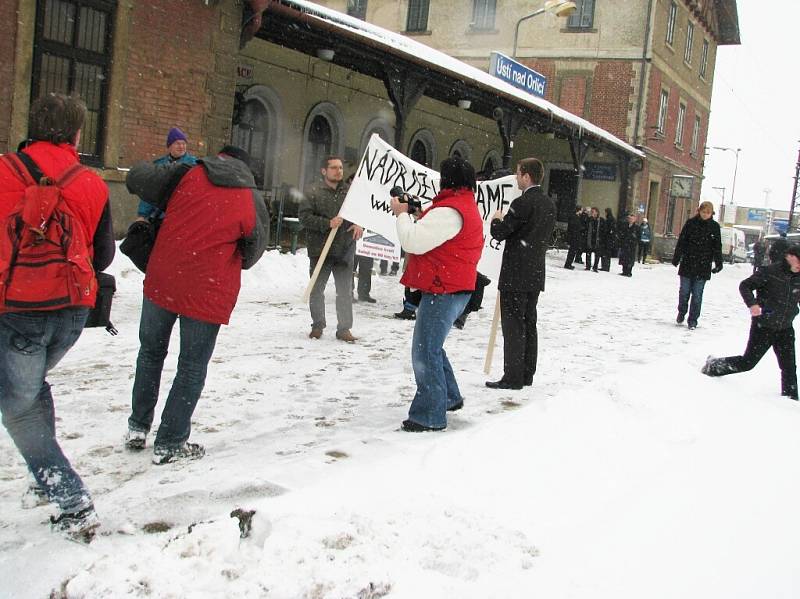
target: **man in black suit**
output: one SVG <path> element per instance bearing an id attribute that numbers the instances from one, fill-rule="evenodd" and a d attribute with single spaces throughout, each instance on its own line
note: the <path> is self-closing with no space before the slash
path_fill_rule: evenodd
<path id="1" fill-rule="evenodd" d="M 512 202 L 505 217 L 500 210 L 494 213 L 490 228 L 491 236 L 498 241 L 505 241 L 505 245 L 498 287 L 500 294 L 501 317 L 504 340 L 504 375 L 499 381 L 486 381 L 486 387 L 497 389 L 520 389 L 531 384 L 536 370 L 537 356 L 537 305 L 539 293 L 545 289 L 545 257 L 555 224 L 555 203 L 540 189 L 545 169 L 537 158 L 525 158 L 518 163 L 516 173 L 517 183 L 523 194 Z"/>

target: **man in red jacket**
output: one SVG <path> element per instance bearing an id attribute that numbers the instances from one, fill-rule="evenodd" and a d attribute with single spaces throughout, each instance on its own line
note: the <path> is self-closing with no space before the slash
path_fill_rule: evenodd
<path id="1" fill-rule="evenodd" d="M 147 434 L 151 427 L 158 398 L 161 375 L 174 322 L 180 319 L 180 350 L 177 371 L 164 408 L 155 441 L 153 463 L 163 464 L 182 459 L 196 459 L 204 456 L 204 447 L 188 441 L 192 415 L 203 388 L 220 325 L 227 324 L 238 297 L 241 281 L 241 270 L 251 268 L 264 253 L 268 221 L 267 208 L 257 192 L 247 153 L 233 146 L 225 146 L 217 156 L 199 160 L 197 165 L 157 165 L 141 162 L 131 169 L 127 181 L 128 189 L 143 198 L 154 199 L 161 205 L 161 198 L 167 198 L 166 213 L 147 266 L 140 326 L 140 348 L 132 394 L 132 409 L 125 447 L 132 450 L 144 449 Z"/>
<path id="2" fill-rule="evenodd" d="M 54 310 L 4 311 L 0 314 L 0 410 L 3 422 L 34 478 L 30 493 L 59 505 L 60 514 L 51 520 L 53 529 L 63 532 L 77 540 L 90 541 L 98 524 L 91 496 L 79 476 L 73 469 L 56 440 L 53 397 L 46 376 L 59 362 L 80 336 L 90 308 L 95 304 L 95 293 L 91 290 L 78 304 Z M 43 175 L 55 180 L 78 162 L 77 148 L 86 112 L 85 105 L 79 99 L 58 94 L 50 94 L 35 101 L 31 108 L 29 131 L 30 138 L 21 151 Z M 105 269 L 112 261 L 115 249 L 108 199 L 108 188 L 100 177 L 85 168 L 61 188 L 61 198 L 75 218 L 74 225 L 82 228 L 95 272 Z M 5 220 L 23 197 L 26 185 L 9 162 L 0 159 L 0 219 Z"/>

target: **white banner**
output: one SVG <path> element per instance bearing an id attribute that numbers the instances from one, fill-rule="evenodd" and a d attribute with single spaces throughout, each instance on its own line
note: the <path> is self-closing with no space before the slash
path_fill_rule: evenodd
<path id="1" fill-rule="evenodd" d="M 363 236 L 356 243 L 356 255 L 362 256 L 379 260 L 386 260 L 390 262 L 399 262 L 401 258 L 400 247 L 395 243 L 391 242 L 381 235 L 365 229 Z"/>
<path id="2" fill-rule="evenodd" d="M 400 187 L 404 192 L 417 197 L 421 202 L 424 210 L 439 191 L 439 173 L 415 162 L 398 151 L 375 134 L 371 138 L 357 170 L 339 214 L 345 219 L 377 233 L 395 245 L 399 244 L 396 229 L 396 220 L 390 209 L 390 189 Z M 499 179 L 478 182 L 475 198 L 479 211 L 484 222 L 484 247 L 478 270 L 490 278 L 495 283 L 499 274 L 502 257 L 503 243 L 492 240 L 489 231 L 491 216 L 499 209 L 505 212 L 512 201 L 521 194 L 513 174 Z"/>

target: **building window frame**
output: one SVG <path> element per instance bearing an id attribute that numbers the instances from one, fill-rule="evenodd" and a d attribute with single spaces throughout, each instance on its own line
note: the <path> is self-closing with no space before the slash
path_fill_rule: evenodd
<path id="1" fill-rule="evenodd" d="M 675 138 L 675 146 L 679 148 L 683 147 L 683 133 L 684 129 L 687 106 L 685 102 L 679 102 L 678 112 L 677 116 Z"/>
<path id="2" fill-rule="evenodd" d="M 450 157 L 458 156 L 467 162 L 471 162 L 473 152 L 471 147 L 464 139 L 459 139 L 454 142 L 450 148 L 448 155 Z"/>
<path id="3" fill-rule="evenodd" d="M 696 156 L 698 152 L 700 132 L 702 125 L 702 117 L 699 115 L 695 115 L 694 123 L 694 127 L 692 135 L 690 150 L 690 155 Z"/>
<path id="4" fill-rule="evenodd" d="M 708 60 L 710 44 L 708 39 L 704 39 L 702 47 L 700 63 L 699 68 L 699 74 L 700 78 L 705 80 L 707 71 L 708 64 Z"/>
<path id="5" fill-rule="evenodd" d="M 568 17 L 566 25 L 567 29 L 592 29 L 594 25 L 594 18 L 595 0 L 576 0 L 577 10 Z"/>
<path id="6" fill-rule="evenodd" d="M 660 95 L 660 100 L 656 128 L 656 132 L 662 136 L 665 136 L 669 101 L 669 90 L 665 89 L 662 89 Z"/>
<path id="7" fill-rule="evenodd" d="M 418 33 L 428 31 L 428 21 L 430 5 L 430 0 L 409 0 L 406 25 L 406 31 Z"/>
<path id="8" fill-rule="evenodd" d="M 407 154 L 410 158 L 414 153 L 414 147 L 417 142 L 421 143 L 425 150 L 428 160 L 428 164 L 420 163 L 429 168 L 433 168 L 437 164 L 438 150 L 435 138 L 432 132 L 427 129 L 420 129 L 414 133 L 409 142 L 407 148 Z"/>
<path id="9" fill-rule="evenodd" d="M 674 38 L 678 7 L 676 2 L 672 0 L 669 6 L 666 31 L 665 42 L 668 46 L 672 47 L 674 44 Z"/>
<path id="10" fill-rule="evenodd" d="M 366 20 L 366 17 L 368 0 L 347 0 L 347 15 L 357 18 L 361 20 Z"/>
<path id="11" fill-rule="evenodd" d="M 481 31 L 490 31 L 495 29 L 496 9 L 496 0 L 473 0 L 472 22 L 470 24 L 471 29 Z"/>
<path id="12" fill-rule="evenodd" d="M 695 29 L 694 24 L 690 19 L 687 24 L 686 37 L 686 41 L 684 53 L 684 61 L 687 65 L 691 65 L 692 61 L 693 50 L 694 30 Z"/>
<path id="13" fill-rule="evenodd" d="M 78 95 L 87 105 L 87 118 L 82 131 L 81 142 L 78 150 L 81 161 L 86 164 L 99 167 L 103 165 L 107 126 L 109 85 L 113 54 L 113 39 L 117 5 L 117 0 L 37 0 L 35 22 L 33 60 L 31 75 L 31 102 L 46 93 L 54 92 Z"/>
<path id="14" fill-rule="evenodd" d="M 299 181 L 299 188 L 304 189 L 306 185 L 315 182 L 319 177 L 319 157 L 315 152 L 309 140 L 312 126 L 316 117 L 321 116 L 326 119 L 331 132 L 330 148 L 327 154 L 344 157 L 344 143 L 343 134 L 345 121 L 341 110 L 333 103 L 325 101 L 314 106 L 308 113 L 304 127 L 302 142 L 301 170 Z"/>

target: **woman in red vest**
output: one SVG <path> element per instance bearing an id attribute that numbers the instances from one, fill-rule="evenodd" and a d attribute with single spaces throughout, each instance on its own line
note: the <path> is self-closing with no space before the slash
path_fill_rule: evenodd
<path id="1" fill-rule="evenodd" d="M 409 418 L 402 423 L 402 429 L 411 433 L 446 429 L 446 412 L 461 409 L 463 401 L 443 344 L 456 319 L 463 311 L 475 287 L 477 267 L 483 245 L 483 222 L 475 202 L 474 193 L 476 188 L 474 167 L 460 157 L 451 157 L 440 163 L 441 190 L 428 208 L 420 213 L 408 213 L 409 205 L 393 196 L 391 205 L 397 220 L 397 230 L 401 245 L 408 255 L 407 267 L 400 284 L 422 291 L 422 298 L 418 308 L 412 343 L 412 360 L 417 390 L 409 410 Z"/>

